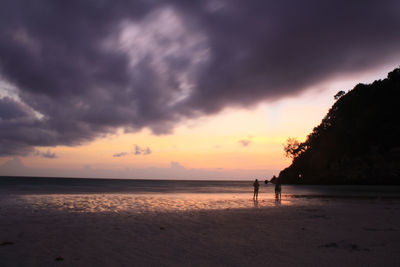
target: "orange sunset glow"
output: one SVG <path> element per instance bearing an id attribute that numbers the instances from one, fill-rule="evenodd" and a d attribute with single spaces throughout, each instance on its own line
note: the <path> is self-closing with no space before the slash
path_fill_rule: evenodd
<path id="1" fill-rule="evenodd" d="M 36 147 L 41 153 L 52 152 L 56 157 L 50 158 L 34 155 L 17 158 L 9 157 L 1 158 L 0 163 L 4 164 L 3 175 L 26 175 L 31 172 L 41 175 L 76 177 L 137 178 L 162 179 L 164 175 L 168 178 L 185 179 L 187 175 L 199 179 L 251 179 L 255 176 L 267 177 L 278 174 L 280 170 L 288 166 L 292 160 L 284 156 L 283 145 L 288 137 L 295 137 L 302 141 L 322 119 L 334 101 L 333 96 L 337 91 L 349 89 L 359 80 L 369 81 L 384 76 L 391 66 L 380 68 L 372 72 L 361 73 L 353 77 L 340 77 L 308 90 L 301 94 L 247 108 L 229 108 L 213 116 L 204 116 L 200 118 L 184 121 L 170 133 L 156 135 L 145 129 L 138 132 L 127 133 L 121 128 L 114 134 L 109 134 L 92 141 L 73 146 Z M 151 153 L 135 155 L 135 145 L 143 149 L 149 148 Z M 11 167 L 7 168 L 7 162 L 12 162 Z"/>

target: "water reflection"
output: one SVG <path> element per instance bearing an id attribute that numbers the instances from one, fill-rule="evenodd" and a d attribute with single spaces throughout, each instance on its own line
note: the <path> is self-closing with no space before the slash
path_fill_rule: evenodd
<path id="1" fill-rule="evenodd" d="M 56 210 L 74 212 L 120 212 L 125 211 L 134 212 L 173 211 L 202 210 L 232 209 L 245 208 L 255 208 L 273 206 L 277 203 L 271 195 L 260 196 L 259 200 L 252 200 L 251 195 L 247 194 L 230 194 L 225 194 L 57 194 L 35 195 L 21 195 L 16 200 L 20 206 L 23 206 L 32 210 Z M 290 200 L 283 201 L 279 200 L 279 204 L 292 205 Z"/>
<path id="2" fill-rule="evenodd" d="M 89 192 L 77 192 L 71 189 L 59 194 L 56 187 L 54 192 L 33 190 L 28 186 L 28 191 L 24 186 L 18 189 L 9 190 L 0 186 L 0 208 L 2 212 L 6 208 L 21 208 L 28 213 L 43 210 L 57 210 L 71 212 L 134 212 L 171 211 L 202 210 L 253 208 L 260 208 L 272 206 L 323 204 L 329 201 L 356 199 L 400 199 L 400 187 L 348 186 L 285 186 L 285 193 L 282 198 L 275 200 L 274 187 L 270 186 L 262 186 L 260 190 L 258 201 L 252 201 L 253 192 L 248 183 L 234 187 L 241 190 L 228 190 L 216 189 L 215 183 L 207 183 L 201 184 L 201 190 L 194 188 L 192 192 L 187 192 L 193 185 L 189 183 L 184 183 L 186 191 L 167 189 L 155 193 L 154 184 L 161 186 L 164 182 L 157 181 L 157 183 L 153 182 L 153 191 L 145 190 L 138 192 L 116 192 L 109 190 L 104 193 L 97 192 L 108 188 L 101 187 Z M 148 181 L 135 182 L 137 188 L 139 184 L 147 185 Z M 176 183 L 168 182 L 164 187 L 168 187 Z M 214 189 L 210 190 L 210 186 L 205 190 L 206 185 L 212 185 Z M 59 190 L 66 189 L 61 186 Z"/>
<path id="3" fill-rule="evenodd" d="M 253 199 L 255 209 L 256 208 L 260 207 L 259 206 L 258 199 Z"/>

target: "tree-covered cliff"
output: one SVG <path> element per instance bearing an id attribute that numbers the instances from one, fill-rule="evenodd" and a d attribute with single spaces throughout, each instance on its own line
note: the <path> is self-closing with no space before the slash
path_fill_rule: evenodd
<path id="1" fill-rule="evenodd" d="M 286 153 L 294 158 L 291 165 L 281 172 L 279 176 L 283 183 L 318 184 L 400 184 L 400 67 L 388 74 L 387 79 L 374 81 L 371 85 L 359 84 L 346 93 L 342 91 L 335 95 L 336 101 L 322 121 L 308 136 L 305 142 L 301 143 L 289 138 L 285 148 Z"/>

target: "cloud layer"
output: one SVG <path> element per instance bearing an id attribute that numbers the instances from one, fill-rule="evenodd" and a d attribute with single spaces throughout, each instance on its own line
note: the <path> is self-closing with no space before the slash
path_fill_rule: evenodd
<path id="1" fill-rule="evenodd" d="M 85 166 L 82 168 L 69 168 L 65 169 L 40 167 L 41 168 L 32 168 L 25 166 L 23 162 L 18 158 L 14 158 L 0 165 L 0 175 L 5 176 L 13 176 L 64 177 L 71 177 L 114 178 L 155 179 L 173 179 L 186 180 L 189 178 L 195 180 L 208 180 L 212 179 L 219 180 L 254 180 L 256 177 L 261 180 L 266 179 L 270 179 L 272 175 L 279 173 L 279 170 L 258 169 L 253 170 L 235 169 L 231 170 L 217 169 L 194 169 L 186 168 L 178 162 L 171 162 L 171 167 L 159 168 L 154 167 L 146 168 L 135 168 L 109 169 L 98 167 Z"/>
<path id="2" fill-rule="evenodd" d="M 172 1 L 61 1 L 39 0 L 32 3 L 20 0 L 3 0 L 0 5 L 0 84 L 10 84 L 11 88 L 0 88 L 0 156 L 33 153 L 36 146 L 76 145 L 113 132 L 119 127 L 132 132 L 147 127 L 157 134 L 170 133 L 181 120 L 207 114 L 213 114 L 228 106 L 251 106 L 260 101 L 285 97 L 340 74 L 366 70 L 399 56 L 400 38 L 400 4 L 397 0 L 380 2 L 369 0 L 360 2 L 338 1 L 257 1 Z"/>
<path id="3" fill-rule="evenodd" d="M 130 154 L 132 154 L 136 156 L 138 155 L 142 155 L 144 156 L 152 154 L 152 150 L 148 147 L 142 147 L 136 144 L 135 144 L 131 153 L 127 152 L 121 152 L 113 154 L 113 157 L 124 157 Z"/>

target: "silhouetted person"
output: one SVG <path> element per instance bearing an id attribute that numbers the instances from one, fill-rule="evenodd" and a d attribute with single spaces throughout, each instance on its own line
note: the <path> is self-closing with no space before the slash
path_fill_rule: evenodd
<path id="1" fill-rule="evenodd" d="M 260 187 L 258 180 L 259 179 L 255 179 L 254 184 L 253 182 L 254 192 L 253 199 L 257 199 L 258 201 L 258 197 L 259 185 Z"/>
<path id="2" fill-rule="evenodd" d="M 281 182 L 279 178 L 276 179 L 275 190 L 275 197 L 276 199 L 280 199 L 281 197 Z"/>

